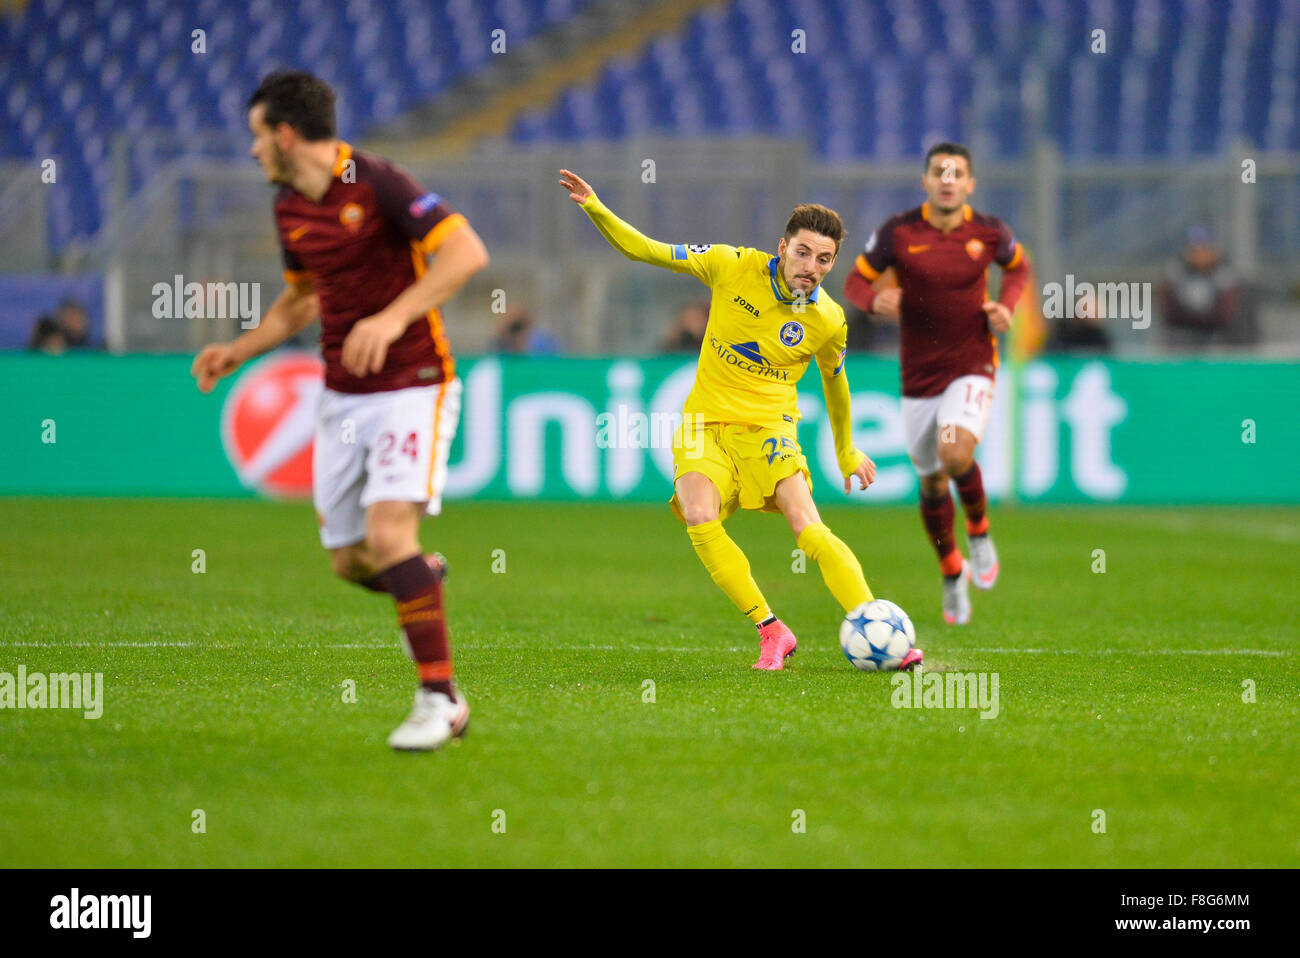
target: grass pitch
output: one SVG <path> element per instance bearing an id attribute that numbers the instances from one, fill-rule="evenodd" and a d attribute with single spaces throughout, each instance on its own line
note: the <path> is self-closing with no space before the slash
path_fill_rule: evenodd
<path id="1" fill-rule="evenodd" d="M 874 591 L 910 611 L 930 669 L 999 673 L 999 715 L 987 721 L 970 709 L 894 709 L 890 676 L 857 673 L 837 648 L 839 611 L 815 568 L 792 572 L 794 542 L 779 516 L 740 515 L 728 524 L 774 607 L 801 639 L 785 673 L 754 673 L 755 634 L 709 580 L 666 506 L 454 504 L 423 533 L 453 564 L 447 595 L 458 680 L 474 708 L 469 737 L 434 755 L 393 754 L 383 740 L 410 708 L 414 672 L 400 650 L 392 601 L 331 579 L 309 506 L 260 502 L 0 500 L 0 671 L 104 673 L 103 717 L 92 721 L 71 710 L 0 710 L 0 857 L 7 866 L 940 866 L 1295 866 L 1300 863 L 1300 678 L 1295 619 L 1300 510 L 992 509 L 1004 574 L 995 592 L 973 594 L 975 620 L 965 629 L 942 624 L 936 568 L 913 509 L 823 509 L 824 519 L 858 552 Z"/>

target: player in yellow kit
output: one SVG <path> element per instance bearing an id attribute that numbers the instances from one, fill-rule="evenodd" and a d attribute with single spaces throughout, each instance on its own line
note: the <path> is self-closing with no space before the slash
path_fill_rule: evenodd
<path id="1" fill-rule="evenodd" d="M 671 506 L 685 524 L 695 550 L 716 584 L 759 629 L 761 651 L 755 669 L 779 670 L 798 645 L 795 636 L 773 613 L 754 580 L 745 555 L 723 529 L 722 522 L 738 508 L 780 512 L 787 518 L 800 548 L 817 563 L 829 590 L 846 612 L 873 598 L 856 556 L 821 520 L 811 496 L 811 476 L 797 438 L 797 384 L 812 358 L 817 358 L 846 494 L 855 476 L 863 490 L 874 480 L 875 464 L 852 444 L 849 387 L 843 370 L 847 329 L 843 309 L 819 286 L 834 264 L 845 231 L 837 213 L 815 203 L 796 207 L 774 257 L 755 249 L 722 245 L 671 245 L 648 238 L 613 214 L 577 174 L 562 169 L 560 182 L 614 248 L 633 259 L 695 276 L 713 291 L 710 312 L 694 384 L 684 406 L 683 424 L 674 437 L 675 483 Z M 914 649 L 900 667 L 909 669 L 924 656 Z"/>

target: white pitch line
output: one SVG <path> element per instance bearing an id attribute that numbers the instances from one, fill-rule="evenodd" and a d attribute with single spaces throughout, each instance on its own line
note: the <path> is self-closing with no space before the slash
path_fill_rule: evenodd
<path id="1" fill-rule="evenodd" d="M 943 647 L 944 651 L 967 653 L 1010 654 L 1113 655 L 1254 655 L 1274 657 L 1287 657 L 1293 653 L 1283 650 L 1237 649 L 1208 650 L 1204 649 L 1093 649 L 1087 650 L 1030 648 L 1026 649 L 984 647 Z M 749 647 L 675 647 L 632 645 L 558 645 L 547 643 L 544 648 L 562 651 L 621 651 L 681 653 L 730 653 L 747 651 Z M 298 644 L 298 648 L 367 649 L 381 650 L 398 647 L 394 644 L 327 643 L 318 645 Z M 454 647 L 475 650 L 488 650 L 504 648 L 536 648 L 516 643 L 454 643 Z"/>
<path id="2" fill-rule="evenodd" d="M 1257 519 L 1238 517 L 1226 521 L 1215 516 L 1163 515 L 1142 514 L 1132 515 L 1119 513 L 1107 518 L 1111 521 L 1157 529 L 1166 532 L 1187 533 L 1211 531 L 1217 535 L 1260 541 L 1270 541 L 1288 543 L 1300 542 L 1300 528 L 1290 525 L 1278 525 Z"/>
<path id="3" fill-rule="evenodd" d="M 1289 657 L 1293 652 L 1282 650 L 1241 649 L 1090 649 L 1086 650 L 1064 649 L 985 647 L 941 647 L 943 651 L 955 653 L 1044 655 L 1186 655 L 1212 656 L 1249 655 L 1272 657 Z M 0 641 L 0 647 L 15 648 L 196 648 L 207 650 L 242 649 L 254 647 L 250 644 L 218 642 L 209 645 L 192 642 L 72 642 Z M 545 644 L 544 648 L 560 651 L 613 651 L 710 654 L 745 652 L 749 647 L 674 647 L 635 645 L 565 645 Z M 295 643 L 292 647 L 300 650 L 319 649 L 398 651 L 400 646 L 394 643 Z M 537 648 L 516 643 L 457 643 L 454 647 L 476 650 L 492 650 L 506 648 Z M 286 647 L 268 641 L 263 647 L 273 650 Z"/>
<path id="4" fill-rule="evenodd" d="M 547 643 L 544 648 L 562 651 L 631 651 L 699 653 L 734 652 L 747 651 L 743 647 L 674 647 L 631 645 L 558 645 Z M 366 649 L 397 649 L 401 647 L 397 644 L 328 643 L 316 645 L 300 644 L 297 648 Z M 533 649 L 537 647 L 515 643 L 453 643 L 453 649 L 487 650 L 505 648 L 524 648 Z"/>
<path id="5" fill-rule="evenodd" d="M 1207 650 L 1201 649 L 1135 649 L 1131 650 L 1101 649 L 1080 650 L 1072 649 L 1034 649 L 967 647 L 947 647 L 947 651 L 998 654 L 1052 654 L 1075 655 L 1204 655 L 1208 656 L 1229 655 L 1254 655 L 1280 657 L 1291 656 L 1291 652 L 1283 650 L 1236 649 Z"/>
<path id="6" fill-rule="evenodd" d="M 76 648 L 99 647 L 144 648 L 186 648 L 193 647 L 196 643 L 190 642 L 117 642 L 113 641 L 95 642 L 75 641 L 77 642 L 0 641 L 0 647 L 21 648 Z"/>

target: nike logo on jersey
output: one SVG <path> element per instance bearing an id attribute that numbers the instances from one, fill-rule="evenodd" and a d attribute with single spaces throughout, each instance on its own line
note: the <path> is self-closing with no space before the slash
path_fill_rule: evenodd
<path id="1" fill-rule="evenodd" d="M 289 241 L 296 241 L 299 239 L 309 231 L 310 227 L 306 225 L 293 229 L 289 234 Z"/>
<path id="2" fill-rule="evenodd" d="M 909 254 L 913 254 L 926 251 L 930 248 L 928 244 L 923 244 L 919 245 L 908 245 L 907 250 Z"/>

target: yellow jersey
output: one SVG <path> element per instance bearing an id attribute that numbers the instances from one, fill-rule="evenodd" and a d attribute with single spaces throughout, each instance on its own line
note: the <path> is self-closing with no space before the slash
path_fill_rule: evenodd
<path id="1" fill-rule="evenodd" d="M 843 370 L 848 327 L 842 307 L 820 286 L 805 297 L 791 292 L 780 273 L 777 257 L 756 249 L 723 245 L 670 244 L 650 239 L 613 214 L 594 194 L 581 206 L 607 240 L 626 257 L 694 276 L 711 289 L 711 306 L 693 386 L 682 411 L 702 422 L 744 423 L 794 434 L 799 417 L 796 386 L 813 358 L 817 360 L 835 441 L 837 458 L 843 476 L 851 475 L 865 457 L 852 444 L 849 386 Z"/>

